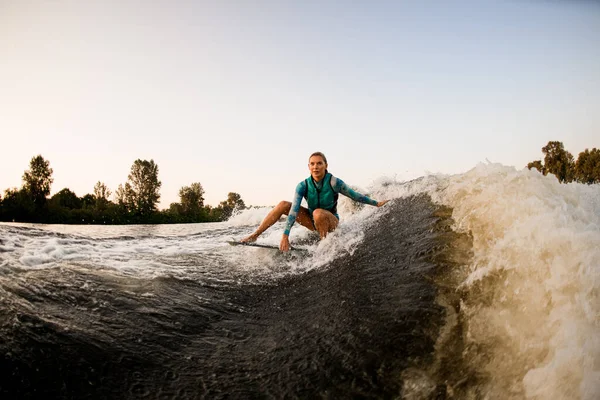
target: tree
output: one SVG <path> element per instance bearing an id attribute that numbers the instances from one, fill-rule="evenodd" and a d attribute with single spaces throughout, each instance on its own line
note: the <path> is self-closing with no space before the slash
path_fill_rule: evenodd
<path id="1" fill-rule="evenodd" d="M 544 161 L 545 174 L 550 173 L 555 175 L 561 183 L 567 183 L 573 181 L 574 171 L 574 163 L 573 156 L 569 152 L 565 150 L 562 142 L 554 141 L 550 141 L 546 146 L 542 148 L 542 152 L 545 154 Z"/>
<path id="2" fill-rule="evenodd" d="M 192 184 L 189 186 L 185 186 L 181 188 L 179 192 L 181 208 L 182 213 L 184 214 L 196 216 L 200 215 L 201 212 L 204 206 L 204 190 L 202 185 L 198 182 Z"/>
<path id="3" fill-rule="evenodd" d="M 590 184 L 600 183 L 600 150 L 595 148 L 590 151 L 587 149 L 579 154 L 578 158 L 575 164 L 574 170 L 575 178 L 578 182 Z"/>
<path id="4" fill-rule="evenodd" d="M 5 190 L 4 198 L 2 202 L 3 220 L 12 221 L 17 221 L 21 222 L 26 221 L 31 221 L 35 212 L 35 205 L 31 197 L 27 191 L 23 189 L 19 190 L 16 188 Z"/>
<path id="5" fill-rule="evenodd" d="M 155 211 L 160 197 L 159 190 L 162 184 L 158 179 L 158 167 L 153 160 L 148 161 L 137 159 L 134 163 L 128 176 L 128 181 L 124 186 L 120 185 L 115 193 L 115 197 L 118 204 L 126 210 L 141 215 L 147 215 Z"/>
<path id="6" fill-rule="evenodd" d="M 122 207 L 128 211 L 132 211 L 134 207 L 134 198 L 135 194 L 134 194 L 130 184 L 125 182 L 125 185 L 119 185 L 115 194 L 115 199 L 118 205 Z"/>
<path id="7" fill-rule="evenodd" d="M 92 208 L 94 207 L 96 203 L 96 199 L 95 195 L 88 193 L 81 198 L 82 204 L 82 208 L 86 208 L 87 209 Z"/>
<path id="8" fill-rule="evenodd" d="M 221 216 L 221 220 L 225 220 L 232 216 L 234 211 L 238 210 L 245 209 L 245 204 L 241 197 L 238 193 L 233 192 L 229 192 L 227 200 L 223 201 L 219 204 L 219 207 L 222 211 Z"/>
<path id="9" fill-rule="evenodd" d="M 80 209 L 82 206 L 82 200 L 73 192 L 67 188 L 65 188 L 60 191 L 51 197 L 50 202 L 57 206 L 69 209 Z"/>
<path id="10" fill-rule="evenodd" d="M 183 214 L 183 211 L 181 203 L 171 203 L 169 208 L 168 211 L 171 214 L 175 216 L 179 216 Z"/>
<path id="11" fill-rule="evenodd" d="M 133 211 L 141 215 L 145 215 L 149 214 L 157 209 L 157 205 L 160 198 L 159 190 L 162 184 L 158 179 L 158 167 L 152 159 L 151 161 L 137 159 L 131 167 L 131 171 L 128 177 L 128 182 L 131 186 L 128 194 L 132 196 L 131 203 L 133 207 Z"/>
<path id="12" fill-rule="evenodd" d="M 208 204 L 205 208 L 205 212 L 207 216 L 208 220 L 214 222 L 223 220 L 223 209 L 221 206 L 215 207 L 213 207 L 209 205 Z"/>
<path id="13" fill-rule="evenodd" d="M 30 169 L 24 172 L 24 174 L 22 178 L 24 183 L 23 188 L 28 192 L 37 208 L 39 208 L 45 205 L 47 200 L 46 197 L 50 194 L 50 190 L 53 180 L 52 175 L 53 171 L 49 164 L 40 154 L 31 159 L 30 164 Z"/>
<path id="14" fill-rule="evenodd" d="M 538 160 L 528 163 L 527 167 L 530 171 L 533 168 L 537 169 L 539 172 L 545 175 L 546 175 L 545 169 L 541 161 L 542 160 Z"/>
<path id="15" fill-rule="evenodd" d="M 111 192 L 105 184 L 99 181 L 95 184 L 94 189 L 95 205 L 98 210 L 104 210 L 109 203 L 109 199 Z"/>

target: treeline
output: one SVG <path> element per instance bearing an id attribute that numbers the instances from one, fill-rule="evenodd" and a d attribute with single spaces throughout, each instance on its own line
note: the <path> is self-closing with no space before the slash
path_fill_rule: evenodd
<path id="1" fill-rule="evenodd" d="M 595 148 L 581 152 L 576 161 L 571 153 L 565 150 L 562 142 L 554 141 L 549 141 L 547 145 L 542 148 L 544 156 L 544 160 L 536 160 L 528 163 L 527 168 L 531 169 L 534 168 L 545 175 L 550 174 L 554 174 L 561 183 L 578 182 L 588 184 L 595 184 L 600 183 L 600 150 Z"/>
<path id="2" fill-rule="evenodd" d="M 135 160 L 132 166 L 126 183 L 119 186 L 114 194 L 114 202 L 109 199 L 112 193 L 106 185 L 99 181 L 95 184 L 93 192 L 80 197 L 66 187 L 50 197 L 53 171 L 49 162 L 39 154 L 31 159 L 29 167 L 22 176 L 23 184 L 20 189 L 14 188 L 5 190 L 4 197 L 0 196 L 0 221 L 75 224 L 149 224 L 172 223 L 215 222 L 228 219 L 234 211 L 247 208 L 238 193 L 230 192 L 227 198 L 216 207 L 204 204 L 204 189 L 198 181 L 179 189 L 180 202 L 172 203 L 167 210 L 158 210 L 161 183 L 158 178 L 158 167 L 153 160 Z"/>

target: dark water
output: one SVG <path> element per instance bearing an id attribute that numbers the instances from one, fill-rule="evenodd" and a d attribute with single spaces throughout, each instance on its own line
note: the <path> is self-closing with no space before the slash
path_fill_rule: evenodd
<path id="1" fill-rule="evenodd" d="M 13 268 L 0 274 L 0 394 L 2 398 L 138 399 L 255 398 L 456 398 L 460 392 L 456 382 L 477 379 L 460 365 L 461 335 L 459 325 L 445 323 L 459 306 L 452 273 L 454 266 L 466 262 L 469 256 L 468 238 L 460 237 L 450 229 L 450 211 L 433 204 L 426 195 L 395 200 L 381 217 L 366 225 L 363 240 L 352 254 L 341 255 L 329 264 L 307 272 L 258 281 L 215 279 L 215 274 L 199 279 L 124 276 L 74 263 L 44 270 L 20 270 Z M 440 357 L 440 347 L 448 349 Z"/>

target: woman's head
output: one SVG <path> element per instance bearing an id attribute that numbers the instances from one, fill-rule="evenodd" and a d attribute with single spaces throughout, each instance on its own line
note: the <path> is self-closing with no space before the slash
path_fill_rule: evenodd
<path id="1" fill-rule="evenodd" d="M 317 156 L 322 158 L 324 163 L 327 164 L 327 160 L 325 154 L 321 152 L 313 152 L 309 157 L 309 164 L 311 158 Z"/>
<path id="2" fill-rule="evenodd" d="M 316 181 L 320 181 L 325 175 L 327 170 L 327 160 L 325 156 L 322 152 L 315 152 L 309 157 L 309 161 L 308 165 L 311 175 Z"/>

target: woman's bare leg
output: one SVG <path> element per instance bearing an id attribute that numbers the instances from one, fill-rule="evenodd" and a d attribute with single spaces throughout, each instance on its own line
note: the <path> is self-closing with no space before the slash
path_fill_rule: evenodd
<path id="1" fill-rule="evenodd" d="M 273 208 L 260 224 L 256 231 L 249 236 L 241 240 L 241 242 L 254 242 L 265 231 L 274 224 L 284 215 L 288 215 L 291 208 L 291 202 L 285 201 L 281 201 L 278 205 Z M 312 223 L 309 212 L 305 207 L 301 207 L 296 218 L 296 221 L 310 230 L 314 231 L 315 229 Z"/>
<path id="2" fill-rule="evenodd" d="M 322 209 L 317 209 L 313 212 L 313 216 L 316 229 L 319 233 L 321 239 L 325 238 L 329 232 L 334 231 L 337 227 L 339 222 L 337 218 L 330 212 L 326 210 Z"/>

